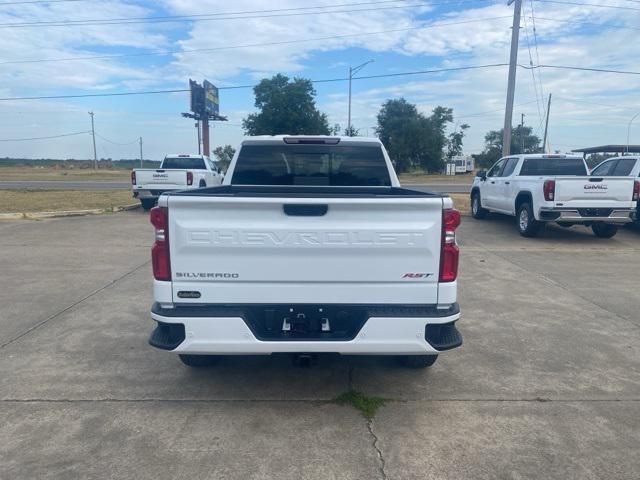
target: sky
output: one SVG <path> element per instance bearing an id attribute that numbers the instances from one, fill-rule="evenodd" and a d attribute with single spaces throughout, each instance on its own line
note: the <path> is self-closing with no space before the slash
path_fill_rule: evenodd
<path id="1" fill-rule="evenodd" d="M 454 108 L 452 131 L 464 122 L 470 125 L 463 145 L 466 155 L 482 151 L 485 132 L 503 127 L 513 6 L 490 0 L 369 0 L 237 0 L 231 3 L 215 0 L 109 0 L 0 0 L 0 156 L 31 158 L 92 158 L 89 110 L 94 112 L 98 158 L 138 158 L 138 137 L 142 137 L 145 158 L 158 159 L 169 153 L 196 153 L 198 136 L 193 121 L 180 116 L 189 109 L 188 93 L 58 99 L 17 100 L 12 98 L 131 92 L 188 88 L 188 79 L 209 80 L 220 88 L 220 114 L 228 116 L 228 122 L 215 122 L 211 129 L 212 146 L 238 143 L 243 136 L 242 119 L 255 110 L 252 85 L 277 73 L 316 80 L 347 78 L 349 68 L 371 60 L 356 76 L 395 75 L 353 81 L 352 124 L 363 134 L 373 135 L 378 109 L 388 99 L 404 97 L 427 115 L 437 105 Z M 542 138 L 547 97 L 552 94 L 548 139 L 553 150 L 568 151 L 572 148 L 626 142 L 629 122 L 640 110 L 640 75 L 546 68 L 518 68 L 513 125 L 522 119 Z M 552 65 L 639 72 L 640 0 L 523 0 L 518 60 L 522 66 Z M 347 125 L 347 81 L 315 83 L 317 107 L 328 115 L 330 124 Z M 640 116 L 631 126 L 631 143 L 640 143 Z M 20 139 L 76 134 L 64 137 L 25 141 Z M 403 72 L 449 70 L 401 76 Z M 458 68 L 503 64 L 464 70 Z"/>

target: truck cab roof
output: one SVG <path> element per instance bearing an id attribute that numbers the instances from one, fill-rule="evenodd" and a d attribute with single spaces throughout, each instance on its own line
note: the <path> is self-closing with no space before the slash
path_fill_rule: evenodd
<path id="1" fill-rule="evenodd" d="M 164 157 L 167 158 L 193 158 L 204 159 L 208 159 L 209 157 L 204 155 L 198 154 L 168 154 Z"/>
<path id="2" fill-rule="evenodd" d="M 324 144 L 328 145 L 351 144 L 381 144 L 380 140 L 375 137 L 358 137 L 340 136 L 318 135 L 262 135 L 258 136 L 243 137 L 242 144 L 263 144 L 267 143 L 272 144 Z"/>

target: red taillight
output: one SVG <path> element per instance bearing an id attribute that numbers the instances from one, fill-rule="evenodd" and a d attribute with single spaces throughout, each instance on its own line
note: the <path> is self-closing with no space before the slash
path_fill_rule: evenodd
<path id="1" fill-rule="evenodd" d="M 633 193 L 632 198 L 633 201 L 639 201 L 640 199 L 640 181 L 636 180 L 634 183 Z"/>
<path id="2" fill-rule="evenodd" d="M 187 185 L 192 185 L 193 183 L 193 173 L 189 171 L 187 173 Z"/>
<path id="3" fill-rule="evenodd" d="M 168 209 L 165 207 L 154 207 L 150 213 L 150 220 L 155 229 L 155 241 L 152 248 L 152 263 L 154 278 L 157 280 L 169 281 L 171 278 L 169 248 L 168 215 Z"/>
<path id="4" fill-rule="evenodd" d="M 440 267 L 439 282 L 450 282 L 455 281 L 457 277 L 459 257 L 459 250 L 457 246 L 455 231 L 461 222 L 460 211 L 453 209 L 443 209 L 442 226 L 442 237 L 441 246 Z"/>
<path id="5" fill-rule="evenodd" d="M 546 201 L 553 201 L 555 197 L 555 181 L 553 180 L 546 180 L 543 185 L 543 187 L 544 197 Z"/>
<path id="6" fill-rule="evenodd" d="M 136 173 L 137 172 L 133 171 L 131 173 L 131 181 L 132 185 L 136 185 Z"/>

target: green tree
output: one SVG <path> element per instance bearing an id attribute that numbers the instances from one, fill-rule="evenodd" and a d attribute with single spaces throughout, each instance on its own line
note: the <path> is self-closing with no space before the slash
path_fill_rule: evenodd
<path id="1" fill-rule="evenodd" d="M 462 154 L 463 139 L 465 135 L 465 131 L 471 127 L 467 124 L 463 124 L 459 126 L 459 131 L 458 129 L 449 135 L 447 143 L 447 151 L 446 156 L 447 160 L 451 160 L 453 158 Z"/>
<path id="2" fill-rule="evenodd" d="M 330 131 L 327 116 L 316 108 L 314 97 L 316 93 L 310 80 L 301 78 L 294 78 L 292 82 L 287 76 L 279 74 L 269 79 L 264 79 L 254 87 L 255 101 L 255 107 L 259 109 L 258 113 L 250 114 L 243 121 L 243 127 L 247 135 L 269 135 L 288 134 L 329 135 Z"/>
<path id="3" fill-rule="evenodd" d="M 360 135 L 359 129 L 355 128 L 352 124 L 351 126 L 344 129 L 344 136 L 354 137 Z"/>
<path id="4" fill-rule="evenodd" d="M 512 129 L 511 136 L 511 154 L 532 153 L 537 153 L 542 151 L 540 138 L 533 134 L 533 127 L 525 126 Z M 490 131 L 485 136 L 485 147 L 482 153 L 473 156 L 476 162 L 477 166 L 486 168 L 490 166 L 502 157 L 503 139 L 503 129 Z M 521 148 L 524 142 L 524 150 Z"/>
<path id="5" fill-rule="evenodd" d="M 386 147 L 393 162 L 398 172 L 402 173 L 412 169 L 419 168 L 431 172 L 437 172 L 442 170 L 444 166 L 443 158 L 444 154 L 443 150 L 448 140 L 445 133 L 447 124 L 453 121 L 452 109 L 439 106 L 435 108 L 430 116 L 426 116 L 418 112 L 416 106 L 408 102 L 404 98 L 387 100 L 382 106 L 377 116 L 377 124 L 376 131 L 380 139 Z"/>
<path id="6" fill-rule="evenodd" d="M 232 159 L 235 154 L 235 148 L 229 144 L 224 146 L 220 146 L 214 149 L 213 153 L 218 161 L 219 166 L 222 171 L 226 172 L 227 169 Z"/>

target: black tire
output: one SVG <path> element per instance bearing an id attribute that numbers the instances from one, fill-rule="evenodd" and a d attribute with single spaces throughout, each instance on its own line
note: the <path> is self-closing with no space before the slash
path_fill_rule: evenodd
<path id="1" fill-rule="evenodd" d="M 486 209 L 482 208 L 481 203 L 481 199 L 479 191 L 474 191 L 471 195 L 471 214 L 474 219 L 481 219 L 485 218 L 488 212 Z"/>
<path id="2" fill-rule="evenodd" d="M 618 230 L 618 226 L 612 224 L 608 224 L 599 222 L 595 222 L 591 227 L 593 232 L 596 237 L 603 238 L 611 238 L 616 235 Z"/>
<path id="3" fill-rule="evenodd" d="M 524 237 L 532 238 L 537 236 L 543 224 L 535 219 L 533 211 L 530 204 L 527 202 L 523 202 L 518 208 L 516 219 L 519 232 Z"/>
<path id="4" fill-rule="evenodd" d="M 203 188 L 207 186 L 205 181 L 204 180 L 200 180 L 199 184 L 199 188 Z"/>
<path id="5" fill-rule="evenodd" d="M 156 205 L 156 200 L 154 199 L 141 199 L 140 201 L 143 209 L 146 211 L 150 210 L 152 208 Z"/>
<path id="6" fill-rule="evenodd" d="M 212 355 L 198 355 L 184 354 L 180 354 L 179 357 L 182 363 L 190 367 L 199 368 L 209 367 L 215 365 L 219 359 L 219 357 Z"/>
<path id="7" fill-rule="evenodd" d="M 401 356 L 397 357 L 400 364 L 407 368 L 419 369 L 417 368 L 426 368 L 432 366 L 436 361 L 439 355 L 435 354 L 433 355 L 411 355 Z"/>

